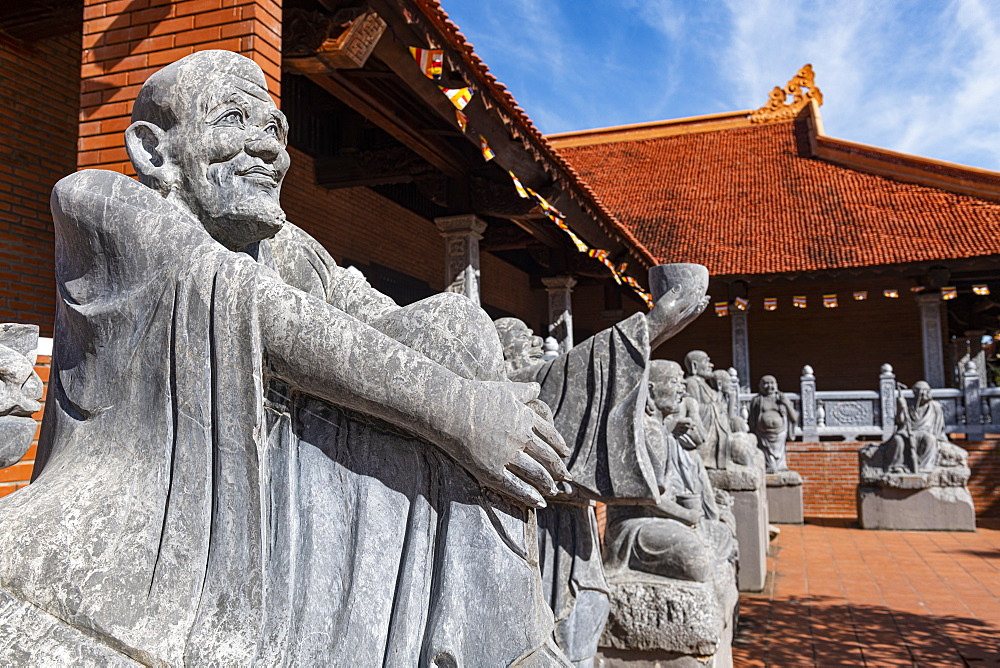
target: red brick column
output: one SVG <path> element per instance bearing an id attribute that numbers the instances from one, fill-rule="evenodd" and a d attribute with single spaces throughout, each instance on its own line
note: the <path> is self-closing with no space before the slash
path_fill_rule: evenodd
<path id="1" fill-rule="evenodd" d="M 184 56 L 199 50 L 223 49 L 241 53 L 254 60 L 264 71 L 271 93 L 280 101 L 281 25 L 281 0 L 84 0 L 78 168 L 103 168 L 133 174 L 124 146 L 123 131 L 129 124 L 132 104 L 141 85 L 151 73 Z"/>

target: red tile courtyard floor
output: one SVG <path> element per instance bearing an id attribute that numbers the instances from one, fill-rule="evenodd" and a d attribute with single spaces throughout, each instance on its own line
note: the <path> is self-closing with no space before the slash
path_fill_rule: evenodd
<path id="1" fill-rule="evenodd" d="M 741 596 L 741 622 L 734 644 L 734 664 L 745 666 L 1000 666 L 1000 520 L 982 520 L 976 533 L 864 531 L 851 520 L 811 520 L 803 526 L 783 525 L 768 560 L 769 578 L 765 593 Z"/>

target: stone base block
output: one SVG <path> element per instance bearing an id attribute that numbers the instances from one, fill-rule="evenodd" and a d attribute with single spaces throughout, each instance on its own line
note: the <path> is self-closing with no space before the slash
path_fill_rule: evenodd
<path id="1" fill-rule="evenodd" d="M 732 640 L 738 608 L 738 597 L 732 565 L 719 564 L 713 581 L 702 583 L 669 580 L 653 576 L 611 584 L 611 613 L 600 643 L 601 647 L 594 663 L 599 667 L 661 668 L 732 667 Z"/>
<path id="2" fill-rule="evenodd" d="M 858 487 L 857 497 L 859 522 L 862 528 L 869 529 L 904 530 L 975 531 L 975 513 L 971 496 L 966 487 L 931 487 L 917 490 L 880 486 L 862 486 Z"/>
<path id="3" fill-rule="evenodd" d="M 801 481 L 797 484 L 786 484 L 775 476 L 768 474 L 767 479 L 767 500 L 770 522 L 778 524 L 800 524 L 804 523 L 802 486 Z"/>

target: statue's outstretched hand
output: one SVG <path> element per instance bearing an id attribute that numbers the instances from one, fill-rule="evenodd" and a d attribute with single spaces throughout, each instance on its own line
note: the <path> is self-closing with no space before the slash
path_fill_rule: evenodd
<path id="1" fill-rule="evenodd" d="M 652 347 L 655 348 L 661 343 L 680 331 L 701 314 L 709 304 L 710 298 L 706 295 L 692 295 L 686 292 L 679 286 L 674 286 L 657 300 L 654 307 L 647 316 Z"/>
<path id="2" fill-rule="evenodd" d="M 569 454 L 563 440 L 552 424 L 551 415 L 546 405 L 538 400 L 539 386 L 535 383 L 491 382 L 476 382 L 473 387 L 475 396 L 469 417 L 472 421 L 469 436 L 464 439 L 466 457 L 460 462 L 481 484 L 525 505 L 541 508 L 546 506 L 543 496 L 554 496 L 559 493 L 555 481 L 569 481 L 571 477 L 561 458 Z"/>

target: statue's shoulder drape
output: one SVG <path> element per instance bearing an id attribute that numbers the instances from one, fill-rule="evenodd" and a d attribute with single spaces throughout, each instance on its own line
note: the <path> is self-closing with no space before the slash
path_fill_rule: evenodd
<path id="1" fill-rule="evenodd" d="M 654 503 L 658 498 L 657 471 L 662 469 L 662 444 L 647 439 L 644 427 L 645 410 L 648 393 L 648 364 L 651 352 L 647 322 L 643 314 L 638 313 L 588 339 L 554 360 L 521 369 L 512 375 L 512 380 L 540 382 L 542 388 L 540 398 L 552 409 L 556 427 L 572 451 L 567 463 L 576 485 L 584 494 L 597 499 Z"/>

